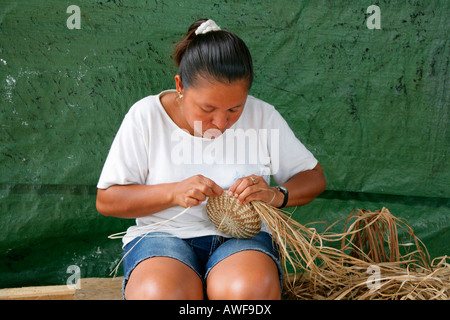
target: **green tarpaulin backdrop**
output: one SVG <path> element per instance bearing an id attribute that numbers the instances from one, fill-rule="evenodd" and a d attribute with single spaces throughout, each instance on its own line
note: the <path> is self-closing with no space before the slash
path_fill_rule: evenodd
<path id="1" fill-rule="evenodd" d="M 324 221 L 330 223 L 345 217 L 355 208 L 375 210 L 385 206 L 396 216 L 407 219 L 418 237 L 422 239 L 433 257 L 450 254 L 449 121 L 449 0 L 369 1 L 305 1 L 301 0 L 261 1 L 106 0 L 98 1 L 85 0 L 63 1 L 1 0 L 0 8 L 0 288 L 31 285 L 65 284 L 71 272 L 70 266 L 78 266 L 82 277 L 106 277 L 121 258 L 121 241 L 106 239 L 109 234 L 126 230 L 134 221 L 102 217 L 95 209 L 96 184 L 111 143 L 125 114 L 132 104 L 143 97 L 173 87 L 176 70 L 171 59 L 174 43 L 182 38 L 188 26 L 200 17 L 213 18 L 221 27 L 239 34 L 248 45 L 253 55 L 256 77 L 251 94 L 276 106 L 302 141 L 316 156 L 324 168 L 328 183 L 327 191 L 312 203 L 295 210 L 294 216 L 299 222 Z M 380 9 L 380 29 L 369 29 L 366 22 L 371 17 L 366 8 L 376 4 Z M 68 29 L 73 12 L 66 9 L 71 5 L 80 7 L 80 29 Z"/>

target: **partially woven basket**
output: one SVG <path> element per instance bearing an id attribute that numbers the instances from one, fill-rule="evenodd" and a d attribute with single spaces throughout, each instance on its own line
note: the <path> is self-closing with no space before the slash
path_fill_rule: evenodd
<path id="1" fill-rule="evenodd" d="M 208 216 L 212 222 L 217 228 L 219 231 L 235 238 L 252 238 L 260 232 L 262 223 L 261 218 L 255 209 L 252 204 L 240 204 L 236 202 L 236 198 L 227 194 L 225 191 L 221 196 L 209 198 L 206 204 L 206 208 Z"/>

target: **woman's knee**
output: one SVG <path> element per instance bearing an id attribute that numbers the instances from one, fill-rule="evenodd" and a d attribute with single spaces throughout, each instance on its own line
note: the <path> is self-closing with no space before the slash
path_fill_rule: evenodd
<path id="1" fill-rule="evenodd" d="M 221 300 L 225 299 L 246 300 L 275 300 L 281 298 L 281 287 L 277 267 L 271 258 L 264 254 L 259 252 L 252 252 L 249 255 L 231 256 L 215 266 L 211 271 L 207 281 L 207 294 L 209 299 L 217 299 Z M 229 267 L 234 265 L 234 269 Z"/>
<path id="2" fill-rule="evenodd" d="M 125 299 L 130 300 L 188 300 L 203 299 L 203 284 L 201 280 L 195 272 L 187 266 L 180 262 L 169 258 L 157 258 L 160 260 L 147 260 L 138 265 L 132 273 L 125 287 Z"/>
<path id="3" fill-rule="evenodd" d="M 203 299 L 203 292 L 200 290 L 195 290 L 195 287 L 188 287 L 180 283 L 174 283 L 174 281 L 168 281 L 157 277 L 151 276 L 140 280 L 139 285 L 129 286 L 127 285 L 125 289 L 125 298 L 128 300 L 188 300 Z"/>
<path id="4" fill-rule="evenodd" d="M 280 299 L 281 293 L 280 282 L 275 280 L 271 277 L 267 277 L 259 278 L 263 281 L 252 281 L 250 276 L 249 278 L 244 275 L 241 277 L 236 277 L 220 282 L 222 283 L 213 282 L 208 285 L 207 290 L 208 298 L 212 300 L 214 299 L 223 300 L 275 300 Z"/>

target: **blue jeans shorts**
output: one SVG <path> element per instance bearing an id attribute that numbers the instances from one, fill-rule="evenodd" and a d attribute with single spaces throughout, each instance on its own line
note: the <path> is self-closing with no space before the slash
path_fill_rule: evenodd
<path id="1" fill-rule="evenodd" d="M 131 273 L 138 264 L 146 259 L 153 257 L 168 257 L 176 259 L 184 263 L 196 272 L 204 284 L 211 269 L 219 262 L 235 253 L 246 250 L 254 250 L 262 252 L 271 257 L 277 266 L 280 280 L 280 284 L 282 288 L 283 273 L 279 260 L 278 251 L 269 234 L 265 232 L 261 232 L 252 238 L 244 239 L 228 238 L 214 235 L 183 239 L 174 236 L 167 233 L 158 232 L 154 232 L 142 237 L 137 237 L 125 246 L 124 251 L 125 256 L 123 260 L 124 276 L 122 292 L 124 297 L 125 287 Z"/>

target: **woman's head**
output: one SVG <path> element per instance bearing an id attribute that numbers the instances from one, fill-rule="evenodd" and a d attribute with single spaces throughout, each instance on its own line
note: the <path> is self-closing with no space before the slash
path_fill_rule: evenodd
<path id="1" fill-rule="evenodd" d="M 249 90 L 253 81 L 253 66 L 250 53 L 246 45 L 239 37 L 232 33 L 224 30 L 212 31 L 197 35 L 196 30 L 208 19 L 202 19 L 195 22 L 190 26 L 186 35 L 185 39 L 177 44 L 174 58 L 179 70 L 179 75 L 185 89 L 189 87 L 195 87 L 201 80 L 216 81 L 224 83 L 231 83 L 237 80 L 247 80 Z"/>
<path id="2" fill-rule="evenodd" d="M 239 118 L 243 111 L 247 96 L 253 80 L 253 71 L 252 60 L 248 48 L 242 40 L 231 32 L 221 30 L 195 34 L 199 27 L 208 20 L 204 19 L 195 22 L 190 27 L 184 40 L 178 43 L 174 57 L 179 69 L 179 73 L 175 78 L 177 90 L 182 97 L 179 101 L 186 128 L 193 134 L 200 134 L 204 136 L 216 137 L 232 126 Z M 200 123 L 201 128 L 197 128 Z"/>

